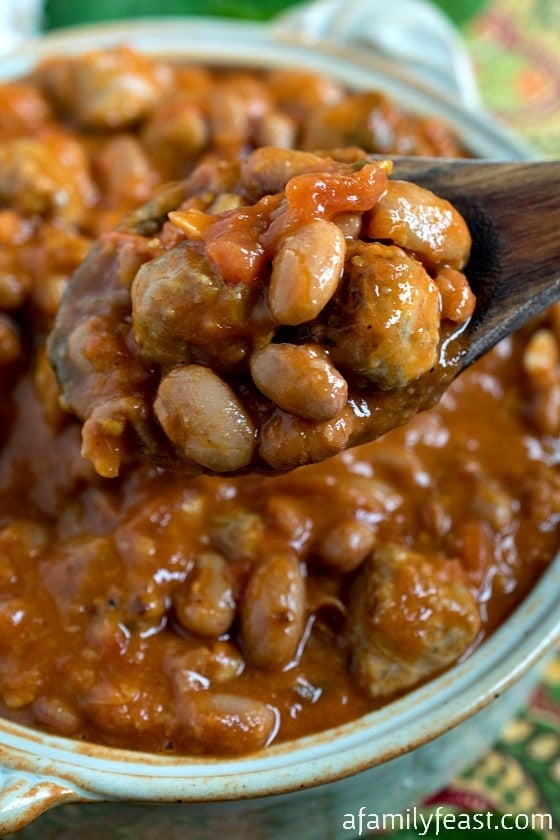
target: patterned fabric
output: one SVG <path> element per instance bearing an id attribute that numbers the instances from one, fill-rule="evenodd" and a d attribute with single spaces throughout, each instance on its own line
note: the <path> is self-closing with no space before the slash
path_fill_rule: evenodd
<path id="1" fill-rule="evenodd" d="M 465 24 L 463 31 L 473 58 L 484 103 L 488 109 L 528 140 L 547 157 L 560 157 L 560 3 L 556 0 L 488 0 L 482 12 Z"/>
<path id="2" fill-rule="evenodd" d="M 488 0 L 483 9 L 461 28 L 472 56 L 484 104 L 489 111 L 529 141 L 545 157 L 560 158 L 560 2 L 556 0 Z M 537 831 L 533 836 L 556 840 L 560 837 L 560 651 L 545 670 L 542 682 L 527 707 L 514 720 L 507 724 L 494 748 L 473 767 L 426 803 L 428 813 L 435 813 L 439 805 L 456 814 L 492 811 L 497 814 L 550 814 L 553 821 L 552 831 Z M 516 836 L 515 832 L 493 828 L 487 835 L 495 838 Z M 457 831 L 457 836 L 484 838 L 481 831 L 468 833 Z M 397 832 L 393 835 L 405 840 L 406 832 Z M 408 836 L 415 837 L 420 834 L 408 831 Z"/>
<path id="3" fill-rule="evenodd" d="M 554 840 L 560 840 L 560 652 L 558 652 L 546 667 L 542 680 L 527 706 L 510 722 L 506 724 L 500 738 L 491 750 L 474 766 L 427 802 L 427 812 L 435 812 L 438 806 L 444 806 L 455 814 L 491 812 L 495 814 L 550 815 L 552 819 L 552 830 L 540 831 L 540 820 L 534 836 Z M 509 829 L 492 829 L 491 836 L 496 838 L 517 836 Z M 472 835 L 482 839 L 483 835 L 473 831 Z M 404 840 L 404 834 L 398 832 L 394 834 Z"/>

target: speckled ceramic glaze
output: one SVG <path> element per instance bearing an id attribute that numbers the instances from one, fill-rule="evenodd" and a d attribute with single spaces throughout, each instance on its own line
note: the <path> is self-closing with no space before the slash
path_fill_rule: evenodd
<path id="1" fill-rule="evenodd" d="M 273 746 L 255 756 L 225 760 L 168 758 L 120 751 L 50 736 L 0 721 L 0 831 L 3 835 L 28 825 L 24 836 L 81 837 L 187 837 L 191 840 L 221 836 L 246 840 L 321 840 L 356 836 L 345 827 L 345 819 L 363 808 L 369 813 L 401 811 L 422 799 L 479 756 L 525 697 L 535 678 L 535 667 L 560 635 L 557 594 L 560 589 L 560 556 L 535 589 L 507 623 L 470 658 L 430 684 L 353 723 L 292 743 Z M 322 0 L 291 12 L 270 26 L 199 19 L 154 20 L 79 29 L 51 35 L 0 61 L 0 78 L 14 78 L 24 73 L 40 58 L 124 41 L 148 52 L 233 64 L 303 67 L 326 73 L 357 89 L 378 87 L 409 109 L 445 118 L 477 155 L 505 159 L 530 158 L 533 153 L 481 112 L 466 55 L 452 28 L 433 9 L 413 0 L 392 0 L 390 16 L 384 15 L 385 3 Z M 34 835 L 33 820 L 44 812 L 41 833 Z"/>

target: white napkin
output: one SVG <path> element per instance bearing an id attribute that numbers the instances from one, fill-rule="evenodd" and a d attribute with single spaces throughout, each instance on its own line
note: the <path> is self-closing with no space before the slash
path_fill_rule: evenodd
<path id="1" fill-rule="evenodd" d="M 42 22 L 43 0 L 0 0 L 0 53 L 7 53 L 19 45 L 23 41 L 39 32 Z"/>

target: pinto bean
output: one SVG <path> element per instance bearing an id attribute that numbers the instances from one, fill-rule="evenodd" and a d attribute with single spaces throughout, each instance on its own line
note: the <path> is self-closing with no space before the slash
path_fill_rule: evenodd
<path id="1" fill-rule="evenodd" d="M 324 159 L 314 153 L 267 146 L 256 149 L 241 163 L 241 184 L 254 195 L 260 197 L 264 195 L 282 192 L 290 179 L 296 175 L 312 171 L 324 164 Z"/>
<path id="2" fill-rule="evenodd" d="M 560 343 L 553 330 L 546 327 L 542 327 L 533 334 L 528 343 L 523 356 L 523 367 L 527 377 L 532 397 L 531 416 L 538 429 L 546 434 L 557 435 L 560 430 Z"/>
<path id="3" fill-rule="evenodd" d="M 180 730 L 184 729 L 188 736 L 208 752 L 239 754 L 251 752 L 266 746 L 273 738 L 278 728 L 278 713 L 274 708 L 250 697 L 226 693 L 212 693 L 205 691 L 187 692 L 179 698 L 176 704 Z"/>
<path id="4" fill-rule="evenodd" d="M 448 201 L 417 185 L 406 181 L 389 181 L 384 193 L 370 213 L 367 235 L 372 239 L 387 240 L 417 255 L 429 266 L 445 265 L 455 269 L 462 269 L 466 264 L 471 248 L 471 235 L 464 219 Z"/>
<path id="5" fill-rule="evenodd" d="M 23 347 L 17 326 L 10 317 L 0 312 L 0 367 L 14 363 L 23 357 Z"/>
<path id="6" fill-rule="evenodd" d="M 441 295 L 442 307 L 442 319 L 447 319 L 456 323 L 463 323 L 472 315 L 475 307 L 476 300 L 465 275 L 460 271 L 448 267 L 444 267 L 437 272 L 435 282 Z"/>
<path id="7" fill-rule="evenodd" d="M 159 176 L 149 159 L 145 150 L 138 139 L 129 134 L 120 134 L 105 143 L 103 148 L 96 158 L 95 162 L 100 181 L 105 206 L 118 208 L 118 213 L 122 215 L 124 208 L 132 209 L 149 199 L 159 184 Z"/>
<path id="8" fill-rule="evenodd" d="M 76 708 L 63 698 L 55 695 L 39 695 L 32 704 L 33 713 L 37 720 L 50 729 L 66 735 L 71 735 L 77 732 L 82 722 L 80 714 Z"/>
<path id="9" fill-rule="evenodd" d="M 211 517 L 208 523 L 208 531 L 213 546 L 232 560 L 236 560 L 240 558 L 253 559 L 258 555 L 266 535 L 266 530 L 263 518 L 260 514 L 241 508 L 228 511 L 227 515 L 216 515 Z"/>
<path id="10" fill-rule="evenodd" d="M 301 118 L 314 109 L 333 104 L 343 99 L 345 95 L 344 88 L 338 83 L 320 74 L 304 70 L 286 69 L 280 69 L 272 72 L 268 78 L 268 85 L 276 103 L 282 106 L 282 110 L 287 111 Z"/>
<path id="11" fill-rule="evenodd" d="M 170 646 L 165 655 L 163 670 L 170 679 L 174 690 L 178 695 L 186 692 L 203 690 L 212 686 L 225 683 L 239 675 L 243 672 L 245 665 L 244 659 L 239 651 L 231 642 L 214 639 L 211 643 L 195 647 L 185 646 L 184 642 L 178 642 Z"/>
<path id="12" fill-rule="evenodd" d="M 340 413 L 346 402 L 348 393 L 347 383 L 330 361 L 326 352 L 317 345 L 309 344 L 302 345 L 282 344 L 270 344 L 254 353 L 250 361 L 250 368 L 253 379 L 260 391 L 284 410 L 302 417 L 321 421 L 330 420 Z"/>
<path id="13" fill-rule="evenodd" d="M 255 432 L 251 419 L 231 388 L 209 368 L 199 365 L 189 365 L 175 368 L 161 380 L 154 406 L 154 412 L 167 436 L 188 459 L 208 469 L 224 472 L 240 469 L 249 463 L 253 455 Z"/>
<path id="14" fill-rule="evenodd" d="M 256 126 L 254 134 L 254 141 L 257 147 L 269 146 L 289 148 L 293 148 L 297 141 L 297 126 L 295 121 L 290 116 L 279 111 L 272 110 L 265 114 Z"/>
<path id="15" fill-rule="evenodd" d="M 209 140 L 209 131 L 206 119 L 197 103 L 191 102 L 188 96 L 183 97 L 179 94 L 171 99 L 164 99 L 162 103 L 157 106 L 144 128 L 142 134 L 142 139 L 145 145 L 163 166 L 172 168 L 172 163 L 177 159 L 182 161 L 192 159 L 202 152 Z"/>
<path id="16" fill-rule="evenodd" d="M 239 93 L 232 89 L 217 88 L 214 93 L 209 103 L 209 124 L 214 143 L 222 150 L 233 151 L 248 142 L 251 130 L 251 121 L 243 102 L 243 98 Z"/>
<path id="17" fill-rule="evenodd" d="M 298 559 L 292 553 L 277 553 L 270 556 L 256 567 L 246 588 L 241 605 L 241 635 L 246 656 L 253 665 L 263 668 L 281 668 L 287 665 L 296 657 L 305 627 L 305 583 Z"/>
<path id="18" fill-rule="evenodd" d="M 360 236 L 362 225 L 362 214 L 358 212 L 347 212 L 338 214 L 337 215 L 334 220 L 346 239 L 356 239 Z"/>
<path id="19" fill-rule="evenodd" d="M 321 461 L 344 450 L 352 433 L 353 423 L 352 413 L 345 407 L 341 413 L 331 420 L 321 422 L 304 419 L 278 409 L 262 426 L 259 442 L 259 456 L 276 470 L 289 470 L 304 465 Z"/>
<path id="20" fill-rule="evenodd" d="M 296 551 L 303 551 L 312 533 L 313 525 L 312 519 L 307 514 L 304 505 L 299 501 L 291 497 L 286 493 L 281 493 L 270 496 L 265 505 L 266 523 L 270 531 L 277 531 L 287 538 Z"/>
<path id="21" fill-rule="evenodd" d="M 251 140 L 253 130 L 260 120 L 272 107 L 272 101 L 266 86 L 247 73 L 230 74 L 221 84 L 214 87 L 206 102 L 210 127 L 214 144 L 222 151 L 234 151 L 241 148 Z"/>
<path id="22" fill-rule="evenodd" d="M 484 476 L 483 480 L 477 483 L 472 496 L 472 508 L 474 513 L 489 524 L 497 531 L 510 529 L 518 513 L 518 504 L 514 496 L 497 481 Z"/>
<path id="23" fill-rule="evenodd" d="M 323 537 L 317 547 L 317 551 L 321 560 L 328 568 L 338 572 L 347 573 L 357 568 L 366 558 L 372 550 L 376 540 L 375 535 L 371 528 L 359 520 L 348 518 L 343 519 L 333 526 Z"/>
<path id="24" fill-rule="evenodd" d="M 188 577 L 185 583 L 176 593 L 173 599 L 173 603 L 178 620 L 185 629 L 203 636 L 219 636 L 228 631 L 235 616 L 235 604 L 228 564 L 223 556 L 215 552 L 204 552 L 197 557 L 194 569 Z"/>
<path id="25" fill-rule="evenodd" d="M 311 221 L 283 239 L 273 260 L 268 297 L 269 305 L 273 315 L 280 324 L 296 325 L 313 319 L 321 312 L 336 290 L 342 274 L 346 250 L 344 235 L 335 223 L 320 219 Z"/>

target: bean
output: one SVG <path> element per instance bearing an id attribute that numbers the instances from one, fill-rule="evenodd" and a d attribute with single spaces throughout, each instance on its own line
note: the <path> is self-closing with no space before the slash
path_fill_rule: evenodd
<path id="1" fill-rule="evenodd" d="M 9 316 L 0 313 L 0 366 L 8 365 L 17 361 L 23 356 L 23 348 L 16 324 L 11 319 Z"/>
<path id="2" fill-rule="evenodd" d="M 130 575 L 131 598 L 126 619 L 126 625 L 132 632 L 147 633 L 155 632 L 166 624 L 170 600 L 170 583 L 157 582 L 152 578 L 141 580 L 143 576 L 148 574 L 144 566 L 142 575 L 139 565 L 135 574 Z"/>
<path id="3" fill-rule="evenodd" d="M 244 670 L 245 664 L 244 660 L 239 651 L 231 642 L 223 641 L 216 641 L 211 646 L 208 652 L 208 660 L 207 669 L 212 683 L 217 684 L 226 682 L 240 674 Z"/>
<path id="4" fill-rule="evenodd" d="M 286 494 L 273 494 L 267 501 L 265 507 L 266 522 L 269 529 L 280 533 L 283 537 L 287 538 L 295 550 L 301 551 L 311 536 L 313 525 L 312 520 L 306 512 L 305 507 L 302 503 Z"/>
<path id="5" fill-rule="evenodd" d="M 281 69 L 272 72 L 268 78 L 268 85 L 276 103 L 289 111 L 301 117 L 305 117 L 309 111 L 333 104 L 340 101 L 344 98 L 344 88 L 336 82 L 319 74 L 307 70 Z"/>
<path id="6" fill-rule="evenodd" d="M 402 489 L 398 483 L 389 483 L 373 475 L 369 476 L 349 473 L 344 476 L 343 480 L 337 482 L 333 496 L 333 505 L 339 510 L 359 511 L 370 521 L 378 521 L 381 515 L 384 519 L 404 504 L 404 498 L 398 490 Z"/>
<path id="7" fill-rule="evenodd" d="M 297 138 L 297 127 L 296 123 L 290 116 L 279 111 L 268 111 L 262 118 L 256 127 L 254 141 L 258 147 L 271 146 L 278 147 L 291 148 L 295 145 Z"/>
<path id="8" fill-rule="evenodd" d="M 557 435 L 560 430 L 560 346 L 553 330 L 546 327 L 542 327 L 533 334 L 528 343 L 523 356 L 523 367 L 527 375 L 532 395 L 531 416 L 538 429 L 545 434 Z"/>
<path id="9" fill-rule="evenodd" d="M 263 668 L 281 668 L 289 664 L 296 656 L 305 626 L 305 585 L 303 575 L 297 558 L 292 553 L 275 553 L 257 566 L 250 578 L 241 605 L 241 635 L 247 659 L 254 665 Z"/>
<path id="10" fill-rule="evenodd" d="M 96 170 L 98 174 L 105 204 L 110 207 L 125 208 L 132 209 L 152 196 L 159 183 L 159 177 L 140 141 L 129 134 L 120 134 L 106 142 L 96 159 Z"/>
<path id="11" fill-rule="evenodd" d="M 261 515 L 245 508 L 235 509 L 229 508 L 226 514 L 218 514 L 211 516 L 207 523 L 208 533 L 213 546 L 233 561 L 243 558 L 252 559 L 256 557 L 266 536 L 265 524 Z"/>
<path id="12" fill-rule="evenodd" d="M 251 373 L 257 388 L 277 405 L 286 411 L 304 418 L 322 421 L 329 420 L 338 415 L 347 402 L 348 388 L 345 380 L 331 363 L 326 352 L 317 345 L 270 344 L 252 354 L 250 362 Z"/>
<path id="13" fill-rule="evenodd" d="M 241 184 L 253 194 L 260 197 L 267 194 L 275 194 L 283 191 L 288 181 L 296 175 L 315 170 L 321 166 L 325 167 L 325 159 L 312 153 L 289 149 L 267 146 L 256 149 L 241 163 Z"/>
<path id="14" fill-rule="evenodd" d="M 254 751 L 267 745 L 274 737 L 278 728 L 278 714 L 275 709 L 249 697 L 225 693 L 215 693 L 207 691 L 185 692 L 177 703 L 177 711 L 180 724 L 185 730 L 187 735 L 210 752 L 240 754 Z"/>
<path id="15" fill-rule="evenodd" d="M 210 369 L 199 365 L 189 365 L 175 368 L 161 380 L 154 406 L 156 416 L 168 437 L 187 458 L 204 467 L 221 472 L 234 471 L 247 465 L 253 456 L 255 431 L 252 422 L 232 389 Z"/>
<path id="16" fill-rule="evenodd" d="M 250 132 L 250 122 L 248 116 L 242 106 L 242 100 L 233 91 L 216 91 L 212 98 L 210 105 L 209 118 L 210 128 L 215 144 L 224 148 L 235 148 L 236 144 L 240 145 L 247 140 Z"/>
<path id="17" fill-rule="evenodd" d="M 122 732 L 134 733 L 132 737 L 141 738 L 142 735 L 167 729 L 167 711 L 163 704 L 164 693 L 161 684 L 154 680 L 146 684 L 139 682 L 137 674 L 131 674 L 129 669 L 122 668 L 116 673 L 110 668 L 108 673 L 97 671 L 97 677 L 93 685 L 86 690 L 81 684 L 78 693 L 81 697 L 80 709 L 91 725 L 98 727 L 108 734 Z M 81 676 L 87 679 L 89 675 L 82 672 Z"/>
<path id="18" fill-rule="evenodd" d="M 352 433 L 353 419 L 351 411 L 345 407 L 341 413 L 331 420 L 319 422 L 301 418 L 278 409 L 262 426 L 259 442 L 259 455 L 264 461 L 277 470 L 289 470 L 307 464 L 319 462 L 344 450 Z"/>
<path id="19" fill-rule="evenodd" d="M 529 378 L 531 386 L 535 391 L 548 389 L 558 381 L 558 367 L 560 363 L 560 350 L 559 343 L 551 330 L 543 326 L 531 336 L 523 355 L 523 367 Z"/>
<path id="20" fill-rule="evenodd" d="M 224 683 L 240 675 L 246 666 L 240 651 L 230 642 L 217 640 L 207 645 L 192 648 L 185 645 L 182 641 L 171 645 L 165 655 L 164 666 L 164 671 L 171 681 L 175 692 L 181 694 L 191 691 L 198 691 L 219 684 Z"/>
<path id="21" fill-rule="evenodd" d="M 170 100 L 166 99 L 156 108 L 142 132 L 142 141 L 159 160 L 164 157 L 179 156 L 184 159 L 190 160 L 202 151 L 208 142 L 209 132 L 206 120 L 199 106 L 180 95 Z"/>
<path id="22" fill-rule="evenodd" d="M 441 296 L 442 308 L 441 317 L 456 323 L 464 323 L 473 313 L 476 301 L 465 274 L 455 269 L 444 267 L 438 271 L 435 281 Z"/>
<path id="23" fill-rule="evenodd" d="M 347 573 L 357 568 L 366 558 L 372 550 L 375 543 L 375 534 L 364 522 L 350 518 L 344 518 L 328 531 L 318 545 L 318 553 L 321 559 L 329 568 L 343 573 Z"/>
<path id="24" fill-rule="evenodd" d="M 3 139 L 27 135 L 36 134 L 40 128 L 52 118 L 49 105 L 39 90 L 31 83 L 20 81 L 4 82 L 0 86 L 0 111 L 2 115 L 1 134 Z"/>
<path id="25" fill-rule="evenodd" d="M 419 153 L 418 151 L 412 152 L 413 136 L 410 123 L 394 103 L 384 95 L 376 91 L 364 91 L 344 96 L 322 108 L 317 108 L 307 115 L 300 140 L 301 147 L 309 149 L 334 149 L 356 146 L 367 152 L 373 152 L 381 154 L 398 153 Z M 403 134 L 406 129 L 406 142 Z"/>
<path id="26" fill-rule="evenodd" d="M 472 509 L 476 515 L 490 524 L 495 531 L 510 529 L 518 513 L 518 503 L 512 495 L 496 481 L 487 476 L 475 487 L 472 498 Z"/>
<path id="27" fill-rule="evenodd" d="M 68 701 L 61 697 L 54 695 L 39 695 L 32 705 L 33 715 L 39 722 L 48 727 L 64 734 L 71 735 L 78 731 L 81 723 L 81 719 L 79 713 Z"/>
<path id="28" fill-rule="evenodd" d="M 366 234 L 373 239 L 386 239 L 403 248 L 417 255 L 430 266 L 445 265 L 458 270 L 465 266 L 470 252 L 471 236 L 465 221 L 448 201 L 417 185 L 406 181 L 389 181 L 385 192 L 371 212 Z"/>
<path id="29" fill-rule="evenodd" d="M 358 212 L 345 212 L 343 213 L 337 214 L 334 220 L 346 239 L 356 239 L 360 237 L 362 225 L 362 214 Z"/>
<path id="30" fill-rule="evenodd" d="M 120 616 L 111 612 L 104 612 L 93 617 L 89 624 L 85 633 L 85 640 L 87 647 L 101 656 L 122 656 L 127 652 L 130 640 L 130 629 L 120 621 Z"/>
<path id="31" fill-rule="evenodd" d="M 295 325 L 314 319 L 321 312 L 336 290 L 342 275 L 346 251 L 344 235 L 335 223 L 316 218 L 283 239 L 273 260 L 268 297 L 269 305 L 273 315 L 280 324 Z"/>
<path id="32" fill-rule="evenodd" d="M 173 602 L 178 620 L 185 629 L 203 636 L 219 636 L 228 631 L 235 615 L 235 604 L 228 564 L 222 555 L 215 552 L 204 552 L 197 557 L 194 569 L 183 586 L 175 595 Z"/>

